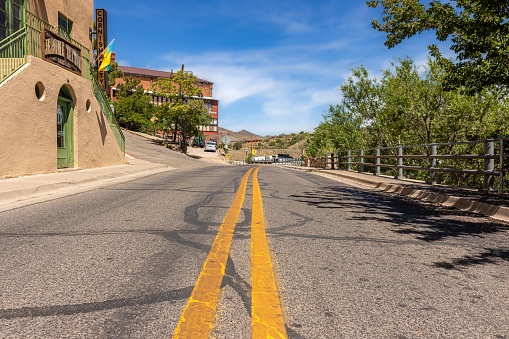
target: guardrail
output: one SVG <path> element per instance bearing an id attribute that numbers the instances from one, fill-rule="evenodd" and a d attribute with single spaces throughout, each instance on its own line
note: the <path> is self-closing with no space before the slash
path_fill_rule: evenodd
<path id="1" fill-rule="evenodd" d="M 258 160 L 252 160 L 249 164 L 245 161 L 241 160 L 232 160 L 229 162 L 233 165 L 239 165 L 260 164 L 265 164 L 284 165 L 299 166 L 303 166 L 305 165 L 305 161 L 301 159 L 297 158 L 272 158 L 274 159 Z"/>
<path id="2" fill-rule="evenodd" d="M 304 160 L 297 158 L 279 158 L 273 163 L 276 165 L 281 165 L 300 166 L 304 166 Z"/>
<path id="3" fill-rule="evenodd" d="M 27 28 L 24 28 L 12 34 L 1 41 L 0 42 L 0 82 L 1 82 L 12 74 L 26 63 Z"/>
<path id="4" fill-rule="evenodd" d="M 444 183 L 453 186 L 482 187 L 483 190 L 490 191 L 497 187 L 500 194 L 504 193 L 504 175 L 508 172 L 509 162 L 505 160 L 509 155 L 509 138 L 496 139 L 449 143 L 440 143 L 353 150 L 327 154 L 323 159 L 315 159 L 313 167 L 322 167 L 326 169 L 344 169 L 350 171 L 369 172 L 375 175 L 386 175 L 401 179 L 407 178 L 421 180 L 431 184 Z"/>

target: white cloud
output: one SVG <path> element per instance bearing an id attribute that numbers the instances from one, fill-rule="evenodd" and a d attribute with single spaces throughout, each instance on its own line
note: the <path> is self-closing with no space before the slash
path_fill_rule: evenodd
<path id="1" fill-rule="evenodd" d="M 347 69 L 345 60 L 330 61 L 323 55 L 334 54 L 346 45 L 346 41 L 336 40 L 331 42 L 308 46 L 291 45 L 274 48 L 231 52 L 209 52 L 201 54 L 180 55 L 173 53 L 166 55 L 165 60 L 184 63 L 187 70 L 192 70 L 196 76 L 214 82 L 214 97 L 218 98 L 220 103 L 220 124 L 228 124 L 227 128 L 234 128 L 240 123 L 235 120 L 242 118 L 242 123 L 253 126 L 267 134 L 275 133 L 279 130 L 292 131 L 310 131 L 316 127 L 330 104 L 340 103 L 340 96 L 338 89 L 342 81 L 342 70 Z M 243 106 L 242 112 L 234 110 L 241 101 Z M 248 122 L 256 116 L 256 121 Z"/>

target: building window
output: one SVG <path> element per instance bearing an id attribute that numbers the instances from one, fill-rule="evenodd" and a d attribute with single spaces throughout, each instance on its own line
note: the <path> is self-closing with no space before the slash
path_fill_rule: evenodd
<path id="1" fill-rule="evenodd" d="M 0 0 L 0 41 L 24 27 L 25 21 L 25 0 Z"/>
<path id="2" fill-rule="evenodd" d="M 57 147 L 59 148 L 63 148 L 65 147 L 65 143 L 64 122 L 64 106 L 60 105 L 57 105 L 57 113 L 56 111 L 57 117 Z"/>
<path id="3" fill-rule="evenodd" d="M 64 38 L 68 39 L 72 37 L 71 35 L 73 22 L 71 20 L 61 13 L 59 13 L 58 16 L 58 31 L 60 36 Z"/>

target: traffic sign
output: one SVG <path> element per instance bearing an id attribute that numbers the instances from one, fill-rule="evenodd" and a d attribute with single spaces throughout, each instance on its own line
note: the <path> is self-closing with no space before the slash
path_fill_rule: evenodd
<path id="1" fill-rule="evenodd" d="M 228 136 L 226 135 L 224 136 L 220 139 L 221 143 L 222 141 L 224 145 L 228 145 L 231 141 L 231 138 Z"/>

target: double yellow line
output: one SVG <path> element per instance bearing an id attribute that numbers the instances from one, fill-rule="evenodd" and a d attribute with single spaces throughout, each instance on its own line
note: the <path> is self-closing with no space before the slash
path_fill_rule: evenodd
<path id="1" fill-rule="evenodd" d="M 213 328 L 216 310 L 218 303 L 221 284 L 225 271 L 234 231 L 245 198 L 249 175 L 253 172 L 252 222 L 251 227 L 251 261 L 252 307 L 251 313 L 252 323 L 252 338 L 286 338 L 286 332 L 269 249 L 266 236 L 261 192 L 258 181 L 259 168 L 254 169 L 250 168 L 244 175 L 230 207 L 220 227 L 189 299 L 173 334 L 173 339 L 182 338 L 208 338 Z"/>

